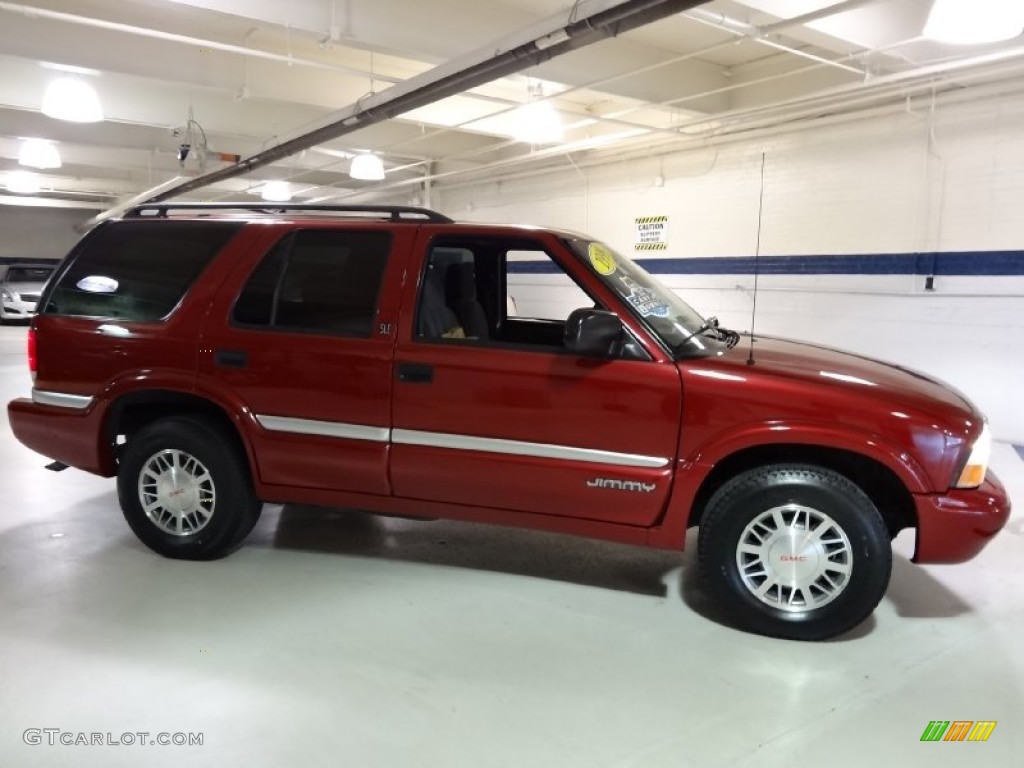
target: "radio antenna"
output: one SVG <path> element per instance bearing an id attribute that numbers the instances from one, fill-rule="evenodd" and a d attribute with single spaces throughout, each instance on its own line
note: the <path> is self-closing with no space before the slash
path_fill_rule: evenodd
<path id="1" fill-rule="evenodd" d="M 754 335 L 756 315 L 759 274 L 759 260 L 761 245 L 764 199 L 764 187 L 766 152 L 762 149 L 761 158 L 759 204 L 758 212 L 757 233 L 754 267 L 754 280 L 752 313 L 750 331 L 750 344 L 747 365 L 754 365 Z"/>

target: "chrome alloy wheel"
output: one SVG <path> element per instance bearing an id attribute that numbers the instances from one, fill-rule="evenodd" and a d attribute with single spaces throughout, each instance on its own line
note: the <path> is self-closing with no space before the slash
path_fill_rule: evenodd
<path id="1" fill-rule="evenodd" d="M 849 584 L 853 566 L 853 555 L 850 541 L 843 529 L 830 517 L 821 511 L 797 504 L 788 504 L 767 510 L 756 517 L 747 525 L 740 537 L 736 552 L 736 562 L 744 585 L 760 601 L 774 608 L 789 612 L 804 612 L 822 607 L 837 598 Z"/>
<path id="2" fill-rule="evenodd" d="M 207 526 L 214 514 L 216 495 L 212 476 L 206 467 L 192 455 L 177 449 L 165 449 L 156 453 L 146 461 L 139 475 L 138 488 L 139 500 L 149 520 L 161 530 L 171 535 L 184 536 L 195 534 Z"/>

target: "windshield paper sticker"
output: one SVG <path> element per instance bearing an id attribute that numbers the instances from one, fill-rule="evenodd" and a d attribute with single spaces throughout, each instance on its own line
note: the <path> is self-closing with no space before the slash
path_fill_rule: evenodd
<path id="1" fill-rule="evenodd" d="M 600 243 L 593 242 L 589 244 L 588 252 L 591 263 L 596 271 L 603 276 L 609 276 L 615 273 L 617 267 L 614 255 L 610 250 Z"/>
<path id="2" fill-rule="evenodd" d="M 620 280 L 630 293 L 623 297 L 644 317 L 655 317 L 666 318 L 670 316 L 670 308 L 655 291 L 641 286 L 632 279 L 620 274 Z"/>

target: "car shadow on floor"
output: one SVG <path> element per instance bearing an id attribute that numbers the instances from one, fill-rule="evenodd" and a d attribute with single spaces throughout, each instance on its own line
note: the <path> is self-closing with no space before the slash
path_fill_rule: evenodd
<path id="1" fill-rule="evenodd" d="M 261 543 L 277 548 L 361 556 L 533 577 L 659 597 L 679 597 L 689 608 L 710 621 L 734 628 L 734 624 L 721 612 L 705 588 L 697 568 L 697 529 L 690 530 L 682 553 L 536 531 L 450 521 L 428 521 L 391 517 L 348 509 L 329 509 L 289 504 L 283 508 L 266 507 L 265 518 L 250 540 L 250 545 Z M 970 611 L 972 607 L 928 572 L 894 552 L 892 579 L 885 599 L 891 602 L 900 616 L 915 618 L 951 618 Z M 870 633 L 876 625 L 873 617 L 838 640 L 856 639 Z"/>
<path id="2" fill-rule="evenodd" d="M 351 555 L 535 577 L 665 598 L 670 590 L 666 578 L 682 564 L 682 553 L 529 530 L 443 520 L 429 521 L 391 517 L 354 510 L 287 505 L 277 512 L 275 507 L 266 507 L 264 516 L 277 515 L 276 528 L 270 531 L 264 519 L 248 542 L 250 546 L 270 532 L 269 544 L 276 548 Z"/>

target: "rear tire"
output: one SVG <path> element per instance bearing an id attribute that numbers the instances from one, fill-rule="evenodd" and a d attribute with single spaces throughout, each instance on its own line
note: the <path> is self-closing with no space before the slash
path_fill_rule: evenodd
<path id="1" fill-rule="evenodd" d="M 130 528 L 146 546 L 164 556 L 177 559 L 210 560 L 225 556 L 235 549 L 256 524 L 263 505 L 255 496 L 246 460 L 236 443 L 210 422 L 194 417 L 170 417 L 149 424 L 130 437 L 121 455 L 117 482 L 120 505 Z"/>
<path id="2" fill-rule="evenodd" d="M 846 632 L 865 620 L 884 596 L 891 574 L 891 552 L 889 531 L 876 507 L 863 491 L 844 476 L 825 468 L 803 465 L 775 465 L 750 470 L 727 481 L 709 500 L 699 531 L 699 559 L 701 571 L 717 601 L 738 625 L 761 634 L 795 640 L 821 640 Z"/>

